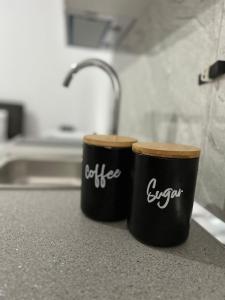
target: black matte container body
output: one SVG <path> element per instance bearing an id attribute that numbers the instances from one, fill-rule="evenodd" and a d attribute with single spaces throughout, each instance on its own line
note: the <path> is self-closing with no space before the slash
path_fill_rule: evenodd
<path id="1" fill-rule="evenodd" d="M 149 156 L 147 155 L 135 154 L 135 165 L 134 180 L 133 195 L 128 218 L 128 226 L 131 233 L 140 241 L 146 244 L 156 246 L 172 246 L 177 245 L 183 242 L 187 239 L 189 231 L 190 221 L 193 205 L 196 182 L 199 158 L 165 158 Z"/>
<path id="2" fill-rule="evenodd" d="M 82 176 L 81 199 L 81 208 L 85 215 L 93 219 L 100 221 L 115 221 L 124 219 L 127 217 L 128 209 L 131 201 L 132 185 L 132 177 L 134 157 L 131 147 L 127 148 L 118 148 L 98 146 L 91 145 L 84 143 L 83 148 Z M 102 166 L 104 166 L 104 174 L 110 172 L 112 178 L 112 173 L 119 169 L 120 173 L 118 178 L 118 171 L 116 178 L 106 179 L 105 182 L 98 181 L 96 186 L 95 178 L 89 178 L 86 173 L 87 172 L 86 167 L 89 170 L 95 170 L 97 165 L 100 174 L 102 170 Z"/>

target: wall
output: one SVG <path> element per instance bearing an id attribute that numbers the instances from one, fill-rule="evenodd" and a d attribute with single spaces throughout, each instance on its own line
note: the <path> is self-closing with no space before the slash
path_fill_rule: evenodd
<path id="1" fill-rule="evenodd" d="M 123 43 L 122 48 L 116 55 L 115 63 L 120 70 L 123 88 L 123 100 L 121 109 L 120 130 L 122 134 L 134 135 L 142 139 L 194 144 L 202 146 L 202 154 L 197 188 L 196 199 L 202 203 L 220 217 L 225 219 L 225 195 L 224 190 L 225 170 L 225 95 L 224 78 L 211 84 L 198 86 L 197 81 L 198 74 L 218 59 L 225 59 L 225 33 L 224 0 L 166 0 L 150 0 L 148 8 L 133 30 Z M 129 55 L 122 52 L 123 50 L 130 51 Z"/>
<path id="2" fill-rule="evenodd" d="M 111 89 L 109 79 L 101 70 L 94 69 L 84 70 L 78 75 L 69 89 L 62 88 L 62 81 L 71 64 L 85 58 L 98 57 L 110 62 L 113 55 L 108 51 L 91 50 L 79 48 L 70 48 L 66 46 L 64 22 L 64 9 L 62 0 L 0 0 L 0 99 L 17 100 L 25 104 L 27 116 L 26 131 L 28 135 L 37 136 L 49 129 L 56 128 L 61 124 L 71 124 L 83 130 L 106 132 L 110 125 L 110 109 L 109 105 Z M 105 117 L 99 119 L 99 114 Z"/>

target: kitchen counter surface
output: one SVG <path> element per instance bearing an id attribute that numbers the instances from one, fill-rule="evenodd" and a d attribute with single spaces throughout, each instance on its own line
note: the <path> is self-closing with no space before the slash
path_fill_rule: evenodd
<path id="1" fill-rule="evenodd" d="M 82 214 L 79 207 L 80 197 L 80 191 L 0 191 L 0 230 L 1 234 L 0 251 L 0 299 L 100 299 L 168 299 L 225 299 L 225 249 L 195 223 L 192 222 L 190 237 L 186 243 L 178 247 L 164 249 L 148 247 L 136 241 L 127 231 L 125 222 L 109 223 L 98 223 L 88 219 Z"/>

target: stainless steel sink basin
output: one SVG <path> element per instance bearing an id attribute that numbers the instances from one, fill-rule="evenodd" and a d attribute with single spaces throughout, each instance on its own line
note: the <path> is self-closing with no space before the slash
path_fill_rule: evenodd
<path id="1" fill-rule="evenodd" d="M 0 167 L 0 189 L 51 189 L 74 188 L 80 188 L 81 184 L 81 159 L 77 160 L 69 159 L 45 159 L 41 158 L 41 159 L 32 158 L 28 159 L 11 159 L 3 163 Z"/>

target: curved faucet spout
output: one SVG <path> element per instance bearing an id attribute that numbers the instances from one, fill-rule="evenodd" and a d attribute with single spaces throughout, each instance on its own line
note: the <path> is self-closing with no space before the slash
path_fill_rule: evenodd
<path id="1" fill-rule="evenodd" d="M 101 69 L 107 73 L 110 78 L 112 85 L 114 93 L 114 102 L 115 100 L 113 111 L 113 121 L 111 133 L 113 134 L 117 134 L 118 132 L 119 111 L 120 107 L 121 93 L 121 86 L 119 78 L 116 72 L 113 68 L 112 66 L 102 60 L 93 58 L 94 59 L 89 59 L 82 61 L 79 63 L 75 65 L 71 65 L 71 68 L 67 74 L 63 82 L 63 86 L 68 87 L 70 84 L 74 74 L 78 73 L 81 70 L 87 67 L 97 67 Z"/>

